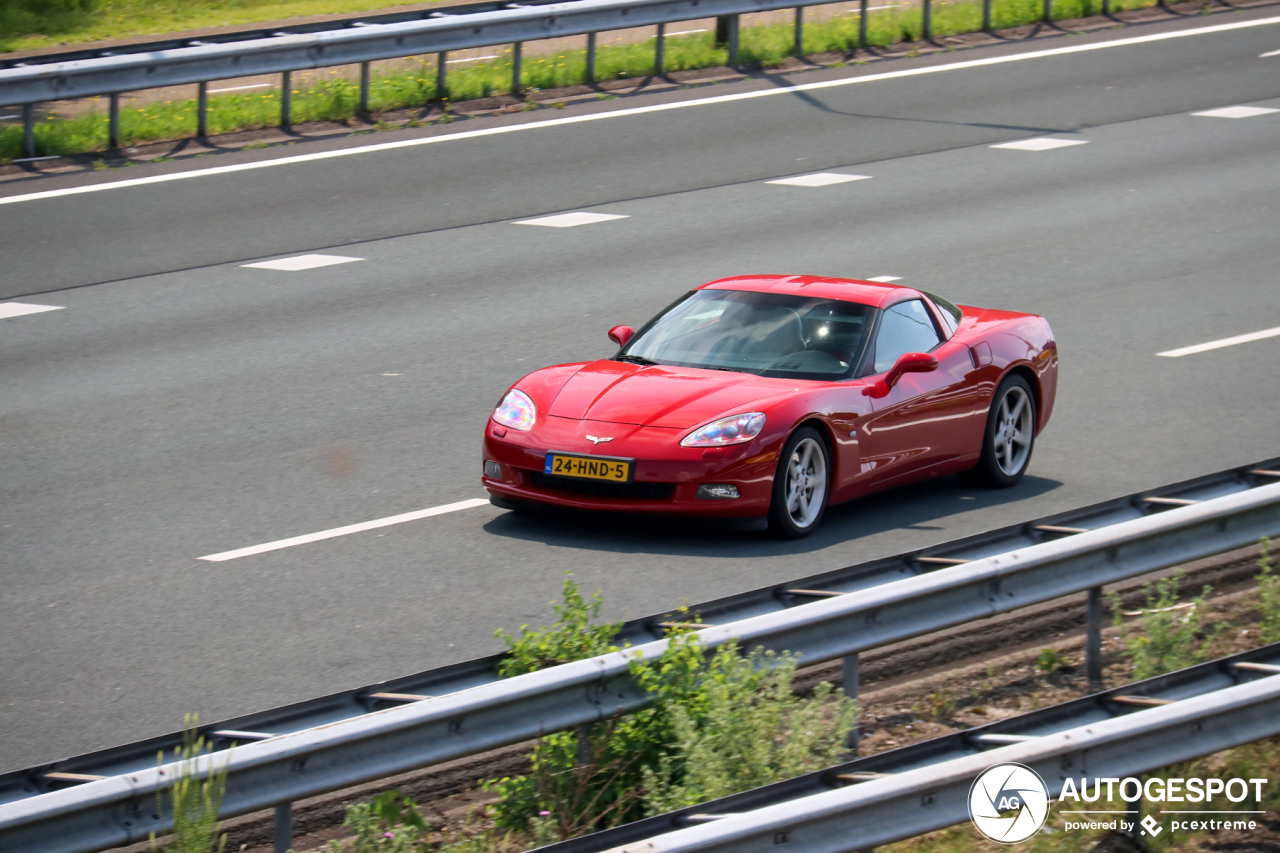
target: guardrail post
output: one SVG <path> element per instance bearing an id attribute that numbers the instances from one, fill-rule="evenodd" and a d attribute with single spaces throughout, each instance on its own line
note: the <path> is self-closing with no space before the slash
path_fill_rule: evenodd
<path id="1" fill-rule="evenodd" d="M 196 135 L 198 139 L 205 139 L 208 134 L 207 114 L 208 108 L 208 84 L 205 80 L 198 84 L 197 110 L 197 130 Z"/>
<path id="2" fill-rule="evenodd" d="M 585 74 L 586 82 L 590 84 L 595 82 L 595 69 L 597 33 L 592 32 L 587 34 L 586 63 L 586 67 Z"/>
<path id="3" fill-rule="evenodd" d="M 804 57 L 803 38 L 803 16 L 805 7 L 798 6 L 795 8 L 794 29 L 794 50 L 797 57 Z"/>
<path id="4" fill-rule="evenodd" d="M 716 47 L 728 46 L 728 65 L 732 66 L 737 64 L 738 59 L 739 25 L 740 19 L 738 15 L 727 15 L 717 17 L 716 21 L 715 42 Z"/>
<path id="5" fill-rule="evenodd" d="M 855 653 L 842 658 L 842 682 L 843 690 L 846 696 L 856 701 L 859 691 L 860 674 L 859 669 L 859 655 Z M 860 729 L 856 721 L 854 727 L 850 730 L 847 743 L 852 753 L 857 754 L 860 737 Z"/>
<path id="6" fill-rule="evenodd" d="M 23 132 L 23 148 L 25 157 L 35 157 L 34 124 L 34 120 L 35 104 L 26 104 L 22 106 Z"/>
<path id="7" fill-rule="evenodd" d="M 437 71 L 436 90 L 437 98 L 443 100 L 447 98 L 447 52 L 442 51 L 437 54 Z"/>
<path id="8" fill-rule="evenodd" d="M 283 129 L 288 130 L 291 126 L 291 71 L 283 71 L 282 78 L 281 119 L 280 124 Z"/>
<path id="9" fill-rule="evenodd" d="M 592 763 L 592 757 L 590 739 L 590 734 L 591 728 L 589 724 L 585 724 L 577 727 L 577 763 L 581 766 L 586 766 Z"/>
<path id="10" fill-rule="evenodd" d="M 1053 24 L 1052 11 L 1052 0 L 1044 0 L 1043 4 L 1044 8 L 1044 23 L 1049 24 Z"/>
<path id="11" fill-rule="evenodd" d="M 114 150 L 119 148 L 119 93 L 110 93 L 109 98 L 108 141 L 108 150 Z"/>
<path id="12" fill-rule="evenodd" d="M 992 4 L 993 0 L 983 0 L 983 19 L 982 30 L 988 33 L 992 32 Z M 1103 0 L 1104 5 L 1108 0 Z"/>
<path id="13" fill-rule="evenodd" d="M 287 803 L 275 806 L 274 812 L 273 853 L 287 853 L 293 848 L 292 825 L 292 803 Z"/>
<path id="14" fill-rule="evenodd" d="M 519 95 L 522 91 L 522 85 L 521 81 L 522 73 L 522 42 L 513 42 L 512 90 L 512 94 Z"/>
<path id="15" fill-rule="evenodd" d="M 662 76 L 664 73 L 664 53 L 665 31 L 665 23 L 659 23 L 657 26 L 655 49 L 655 61 L 654 72 L 655 76 Z"/>
<path id="16" fill-rule="evenodd" d="M 360 97 L 359 110 L 362 116 L 367 118 L 369 115 L 370 65 L 370 61 L 365 61 L 360 64 Z"/>
<path id="17" fill-rule="evenodd" d="M 931 0 L 923 0 L 922 7 L 922 39 L 927 41 L 932 40 Z"/>
<path id="18" fill-rule="evenodd" d="M 1102 587 L 1094 587 L 1088 590 L 1086 625 L 1087 634 L 1086 643 L 1087 675 L 1091 689 L 1101 689 L 1103 681 L 1103 674 L 1101 644 L 1101 636 L 1103 619 L 1102 594 Z"/>
<path id="19" fill-rule="evenodd" d="M 868 50 L 868 25 L 869 5 L 868 0 L 860 0 L 858 49 L 864 50 Z"/>

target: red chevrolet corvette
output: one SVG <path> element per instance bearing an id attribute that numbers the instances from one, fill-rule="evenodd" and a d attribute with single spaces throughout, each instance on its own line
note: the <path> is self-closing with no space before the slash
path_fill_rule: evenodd
<path id="1" fill-rule="evenodd" d="M 504 395 L 485 427 L 482 482 L 495 505 L 512 509 L 536 503 L 578 508 L 728 517 L 768 517 L 770 530 L 794 539 L 817 527 L 827 506 L 928 477 L 957 473 L 968 481 L 995 487 L 1016 485 L 1028 467 L 1035 438 L 1050 419 L 1056 391 L 1058 352 L 1049 323 L 1037 315 L 959 306 L 922 291 L 883 283 L 809 276 L 759 275 L 716 280 L 687 293 L 638 331 L 619 325 L 608 334 L 621 348 L 613 358 L 546 367 L 523 377 Z"/>

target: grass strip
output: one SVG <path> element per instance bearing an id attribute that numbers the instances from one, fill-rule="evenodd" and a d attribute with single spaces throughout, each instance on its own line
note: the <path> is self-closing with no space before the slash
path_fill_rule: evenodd
<path id="1" fill-rule="evenodd" d="M 173 100 L 135 107 L 125 98 L 120 111 L 121 145 L 127 146 L 186 138 L 196 133 L 195 100 Z M 330 68 L 330 78 L 293 90 L 292 121 L 297 124 L 319 121 L 348 122 L 358 114 L 359 92 L 356 83 Z M 436 88 L 434 60 L 418 56 L 417 67 L 372 77 L 369 106 L 374 114 L 422 106 L 442 100 Z M 36 156 L 87 154 L 105 150 L 107 141 L 107 118 L 102 112 L 59 120 L 50 114 L 34 127 Z M 280 92 L 246 92 L 209 97 L 208 127 L 211 135 L 277 126 L 280 119 Z M 448 99 L 457 103 L 511 92 L 512 68 L 509 45 L 497 59 L 448 68 Z M 740 37 L 739 62 L 745 67 L 773 68 L 794 54 L 794 27 L 788 23 L 744 28 Z M 585 50 L 570 50 L 526 58 L 522 68 L 524 85 L 531 89 L 552 89 L 586 82 Z M 599 81 L 642 77 L 654 73 L 654 38 L 645 42 L 602 45 L 597 52 L 596 74 Z M 665 71 L 671 72 L 727 65 L 727 50 L 716 46 L 712 32 L 667 38 L 665 48 Z M 859 15 L 853 14 L 804 25 L 804 44 L 807 54 L 846 53 L 858 47 Z M 918 8 L 875 11 L 868 18 L 868 45 L 885 46 L 921 38 L 922 11 Z M 934 38 L 981 31 L 982 0 L 941 1 L 933 5 L 932 22 Z M 993 7 L 993 27 L 1003 29 L 1039 22 L 1043 15 L 1042 0 L 998 0 Z M 1100 14 L 1101 0 L 1054 0 L 1055 19 L 1066 20 Z M 21 157 L 22 127 L 11 125 L 0 127 L 0 165 Z M 1157 5 L 1155 0 L 1111 0 L 1113 12 Z"/>
<path id="2" fill-rule="evenodd" d="M 332 14 L 352 14 L 369 11 L 395 11 L 394 0 L 185 0 L 178 2 L 171 0 L 1 0 L 0 5 L 0 53 L 147 35 L 165 35 L 186 30 L 257 24 L 286 20 L 290 18 Z"/>

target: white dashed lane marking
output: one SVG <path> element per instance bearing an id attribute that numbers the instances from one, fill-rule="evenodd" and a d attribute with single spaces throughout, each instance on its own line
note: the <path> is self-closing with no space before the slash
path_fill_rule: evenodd
<path id="1" fill-rule="evenodd" d="M 1231 106 L 1199 112 L 1192 113 L 1193 116 L 1211 117 L 1237 119 L 1259 116 L 1266 114 L 1280 112 L 1278 109 L 1257 107 L 1239 106 Z"/>
<path id="2" fill-rule="evenodd" d="M 34 304 L 15 302 L 8 302 L 4 303 L 0 303 L 0 319 L 9 318 L 56 310 L 63 310 L 64 306 L 53 306 Z"/>
<path id="3" fill-rule="evenodd" d="M 1280 336 L 1280 327 L 1265 330 L 1178 349 L 1157 353 L 1158 356 L 1169 357 L 1178 357 L 1236 345 Z"/>
<path id="4" fill-rule="evenodd" d="M 888 283 L 901 280 L 903 277 L 891 276 L 877 276 L 866 280 L 875 282 Z"/>
<path id="5" fill-rule="evenodd" d="M 1280 50 L 1276 50 L 1278 51 L 1273 51 L 1261 54 L 1259 58 L 1264 58 L 1276 56 L 1280 56 Z"/>
<path id="6" fill-rule="evenodd" d="M 1045 137 L 1043 138 L 1035 138 L 1006 143 L 991 145 L 990 148 L 1035 151 L 1042 151 L 1071 146 L 1086 144 L 1086 140 L 1070 140 Z"/>
<path id="7" fill-rule="evenodd" d="M 834 173 L 817 173 L 795 177 L 766 181 L 767 184 L 807 187 L 820 187 L 871 178 L 869 176 Z"/>
<path id="8" fill-rule="evenodd" d="M 299 271 L 339 264 L 365 260 L 360 258 L 319 254 L 305 255 L 262 262 L 240 265 L 247 268 L 252 268 L 287 271 Z"/>
<path id="9" fill-rule="evenodd" d="M 526 220 L 517 221 L 513 224 L 535 225 L 559 228 L 566 228 L 624 218 L 629 217 L 622 215 L 580 212 L 569 213 Z"/>
<path id="10" fill-rule="evenodd" d="M 197 558 L 204 561 L 219 562 L 356 533 L 471 508 L 489 504 L 489 499 L 471 499 L 417 511 L 276 541 L 226 552 L 201 557 Z"/>

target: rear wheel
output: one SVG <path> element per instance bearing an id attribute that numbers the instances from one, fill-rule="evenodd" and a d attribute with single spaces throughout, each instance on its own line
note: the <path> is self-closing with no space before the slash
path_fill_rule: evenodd
<path id="1" fill-rule="evenodd" d="M 965 483 L 996 488 L 1006 488 L 1016 485 L 1024 475 L 1030 460 L 1034 444 L 1036 420 L 1035 402 L 1031 387 L 1023 377 L 1015 374 L 1007 377 L 998 388 L 989 412 L 980 459 L 975 467 L 960 476 Z"/>
<path id="2" fill-rule="evenodd" d="M 811 427 L 803 427 L 791 435 L 784 446 L 775 475 L 768 519 L 770 531 L 781 537 L 795 539 L 809 535 L 818 525 L 824 513 L 828 497 L 830 462 L 826 445 L 819 433 Z"/>

